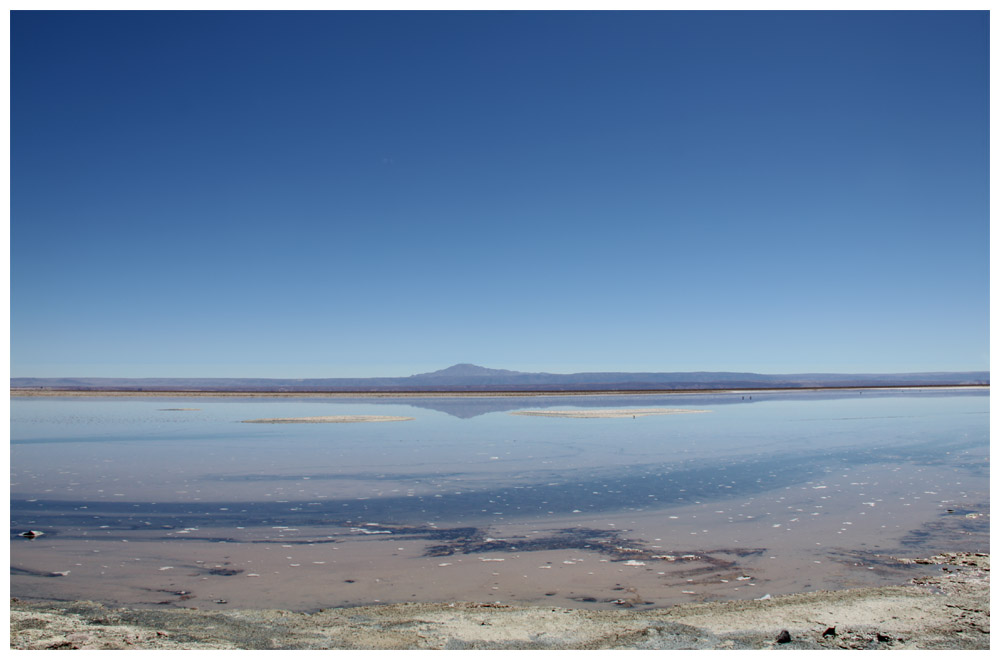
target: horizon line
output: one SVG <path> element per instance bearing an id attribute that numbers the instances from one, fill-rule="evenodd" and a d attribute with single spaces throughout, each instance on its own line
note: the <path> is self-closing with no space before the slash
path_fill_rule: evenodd
<path id="1" fill-rule="evenodd" d="M 72 379 L 105 380 L 259 380 L 292 381 L 345 380 L 403 379 L 438 374 L 459 367 L 474 367 L 485 371 L 506 372 L 509 376 L 528 375 L 575 376 L 591 374 L 600 375 L 612 374 L 637 375 L 740 374 L 763 376 L 894 376 L 936 374 L 990 374 L 990 369 L 933 370 L 911 371 L 816 371 L 770 372 L 738 370 L 694 370 L 672 371 L 584 371 L 568 372 L 522 371 L 501 368 L 485 367 L 472 363 L 457 363 L 438 370 L 411 374 L 403 376 L 312 376 L 308 377 L 286 376 L 103 376 L 77 375 L 43 376 L 10 376 L 10 380 L 49 380 Z"/>

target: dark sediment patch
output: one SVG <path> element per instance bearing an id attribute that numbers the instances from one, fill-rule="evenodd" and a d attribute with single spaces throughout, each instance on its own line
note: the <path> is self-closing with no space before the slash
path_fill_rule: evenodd
<path id="1" fill-rule="evenodd" d="M 253 544 L 275 544 L 279 543 L 285 545 L 305 545 L 310 546 L 315 545 L 332 544 L 341 543 L 341 540 L 333 539 L 288 539 L 282 538 L 280 539 L 254 539 L 245 542 Z"/>
<path id="2" fill-rule="evenodd" d="M 611 557 L 613 561 L 661 561 L 682 565 L 700 562 L 708 565 L 692 571 L 713 571 L 737 566 L 737 562 L 718 556 L 727 554 L 739 557 L 761 555 L 766 550 L 761 548 L 729 548 L 709 550 L 664 552 L 661 548 L 655 550 L 644 547 L 644 541 L 625 538 L 619 531 L 578 528 L 560 529 L 549 535 L 527 537 L 521 536 L 496 539 L 489 537 L 484 529 L 466 528 L 461 536 L 453 539 L 448 543 L 429 546 L 423 556 L 434 557 L 449 556 L 454 554 L 513 553 L 558 550 L 577 550 L 594 552 Z"/>
<path id="3" fill-rule="evenodd" d="M 194 595 L 191 591 L 185 590 L 157 589 L 147 588 L 143 588 L 147 591 L 158 594 L 165 594 L 176 597 L 173 599 L 168 599 L 155 602 L 154 605 L 174 605 L 181 602 L 193 599 Z"/>
<path id="4" fill-rule="evenodd" d="M 911 530 L 900 540 L 900 545 L 910 553 L 924 553 L 943 549 L 982 550 L 988 551 L 988 543 L 984 548 L 978 539 L 988 538 L 990 526 L 989 503 L 985 502 L 969 508 L 957 508 L 944 512 L 935 520 L 926 523 L 919 528 Z M 978 547 L 969 547 L 970 543 Z"/>
<path id="5" fill-rule="evenodd" d="M 206 572 L 210 575 L 217 576 L 234 576 L 244 572 L 244 569 L 236 569 L 221 567 L 213 567 Z"/>
<path id="6" fill-rule="evenodd" d="M 37 577 L 48 578 L 56 578 L 63 577 L 66 575 L 61 572 L 43 571 L 13 566 L 10 566 L 10 575 L 17 575 Z"/>

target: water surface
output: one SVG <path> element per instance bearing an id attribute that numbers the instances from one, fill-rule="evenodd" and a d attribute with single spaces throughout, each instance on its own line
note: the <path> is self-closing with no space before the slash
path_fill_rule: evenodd
<path id="1" fill-rule="evenodd" d="M 11 587 L 13 596 L 76 599 L 170 607 L 273 607 L 305 609 L 377 602 L 474 600 L 604 607 L 652 607 L 684 602 L 896 582 L 915 568 L 897 565 L 889 556 L 918 556 L 946 550 L 988 551 L 988 389 L 928 391 L 855 391 L 686 395 L 483 397 L 380 399 L 153 397 L 13 398 L 11 405 Z M 516 409 L 706 408 L 711 413 L 610 419 L 543 418 L 508 414 Z M 415 418 L 404 423 L 243 425 L 245 419 L 381 414 Z M 45 534 L 30 541 L 17 535 L 30 528 Z"/>

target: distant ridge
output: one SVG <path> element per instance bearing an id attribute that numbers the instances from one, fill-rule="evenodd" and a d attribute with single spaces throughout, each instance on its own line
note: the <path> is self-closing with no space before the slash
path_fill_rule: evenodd
<path id="1" fill-rule="evenodd" d="M 419 374 L 409 377 L 412 379 L 439 379 L 443 380 L 467 378 L 502 378 L 514 376 L 525 375 L 524 372 L 488 368 L 468 363 L 461 363 L 433 372 Z"/>
<path id="2" fill-rule="evenodd" d="M 11 388 L 74 391 L 168 391 L 247 392 L 418 392 L 451 391 L 457 392 L 518 391 L 535 392 L 689 390 L 840 387 L 905 387 L 922 386 L 989 385 L 989 371 L 876 374 L 762 374 L 747 372 L 668 372 L 664 373 L 596 372 L 565 374 L 521 372 L 461 363 L 437 371 L 404 377 L 305 379 L 203 378 L 11 378 Z"/>

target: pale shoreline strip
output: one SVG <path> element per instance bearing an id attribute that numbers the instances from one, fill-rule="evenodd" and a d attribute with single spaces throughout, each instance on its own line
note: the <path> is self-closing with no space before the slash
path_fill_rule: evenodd
<path id="1" fill-rule="evenodd" d="M 335 416 L 324 416 L 292 418 L 271 418 L 247 420 L 243 420 L 243 423 L 266 423 L 271 424 L 294 423 L 357 423 L 380 422 L 411 421 L 416 418 L 410 417 L 366 415 L 339 415 Z"/>
<path id="2" fill-rule="evenodd" d="M 383 392 L 317 391 L 224 391 L 194 390 L 102 390 L 10 388 L 10 398 L 45 397 L 116 397 L 150 398 L 154 397 L 259 398 L 484 398 L 517 397 L 641 396 L 696 396 L 701 395 L 852 391 L 917 392 L 989 390 L 989 385 L 970 385 L 856 386 L 818 387 L 689 389 L 681 390 L 584 390 L 542 391 L 390 391 Z"/>
<path id="3" fill-rule="evenodd" d="M 514 411 L 509 414 L 516 415 L 563 418 L 621 418 L 692 413 L 706 413 L 712 411 L 706 410 L 682 409 L 650 409 L 615 409 L 593 410 L 566 410 L 544 411 L 527 410 L 523 411 Z"/>

